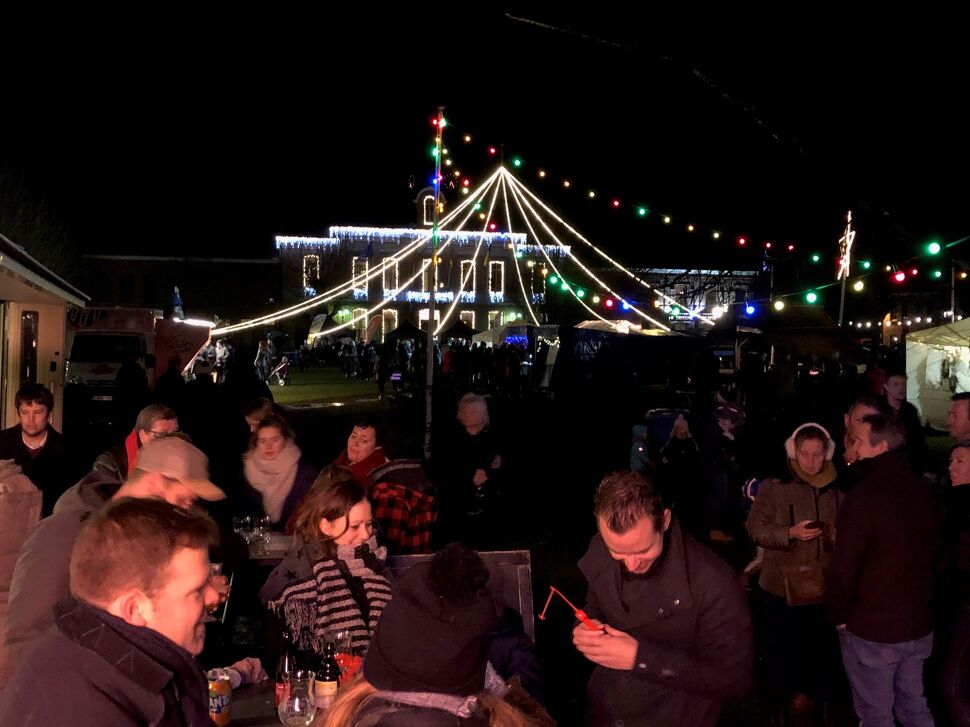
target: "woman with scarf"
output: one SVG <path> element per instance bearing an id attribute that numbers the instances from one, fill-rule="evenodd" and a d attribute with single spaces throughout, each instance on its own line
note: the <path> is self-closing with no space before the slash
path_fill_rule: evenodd
<path id="1" fill-rule="evenodd" d="M 288 423 L 280 416 L 274 414 L 261 419 L 252 435 L 249 450 L 243 457 L 245 477 L 254 499 L 258 499 L 261 511 L 270 517 L 273 527 L 291 532 L 291 519 L 316 478 L 317 472 L 313 467 L 301 460 L 301 451 L 295 444 L 293 432 Z"/>
<path id="2" fill-rule="evenodd" d="M 776 723 L 786 724 L 792 714 L 808 710 L 812 698 L 823 712 L 831 702 L 834 680 L 839 668 L 838 646 L 834 628 L 827 620 L 822 603 L 824 592 L 823 570 L 834 544 L 836 518 L 844 496 L 835 484 L 836 471 L 832 461 L 835 444 L 826 429 L 817 423 L 806 423 L 796 428 L 785 444 L 789 474 L 785 481 L 770 479 L 763 483 L 754 501 L 746 526 L 751 538 L 765 550 L 760 579 L 769 632 L 769 671 L 773 696 L 776 701 Z"/>
<path id="3" fill-rule="evenodd" d="M 374 469 L 389 462 L 384 452 L 381 439 L 382 431 L 379 420 L 371 415 L 364 414 L 357 418 L 347 441 L 346 447 L 332 464 L 337 466 L 347 468 L 351 471 L 356 480 L 368 489 L 374 484 L 370 474 Z"/>
<path id="4" fill-rule="evenodd" d="M 370 504 L 363 488 L 346 469 L 330 466 L 322 472 L 301 506 L 295 522 L 296 545 L 271 574 L 260 592 L 260 599 L 284 619 L 299 649 L 320 651 L 328 631 L 350 631 L 354 654 L 361 655 L 366 651 L 378 621 L 391 596 L 390 584 L 384 572 L 386 548 L 377 546 Z"/>

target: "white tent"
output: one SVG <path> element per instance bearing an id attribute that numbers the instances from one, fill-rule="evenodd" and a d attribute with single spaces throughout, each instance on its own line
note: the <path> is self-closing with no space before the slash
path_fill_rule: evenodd
<path id="1" fill-rule="evenodd" d="M 970 391 L 970 318 L 949 324 L 908 333 L 906 339 L 907 398 L 918 409 L 922 421 L 936 429 L 947 430 L 947 416 L 951 398 L 956 393 Z"/>

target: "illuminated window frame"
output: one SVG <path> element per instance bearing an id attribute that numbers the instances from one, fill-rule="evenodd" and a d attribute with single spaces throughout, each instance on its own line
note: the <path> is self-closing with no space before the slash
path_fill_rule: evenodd
<path id="1" fill-rule="evenodd" d="M 468 268 L 471 267 L 471 274 L 467 283 L 464 288 L 464 292 L 466 292 L 474 294 L 477 288 L 477 271 L 473 260 L 460 260 L 460 272 L 461 278 L 459 282 L 465 279 L 466 273 Z"/>
<path id="2" fill-rule="evenodd" d="M 303 288 L 313 287 L 310 281 L 315 279 L 319 279 L 320 275 L 320 256 L 313 254 L 303 255 L 302 264 L 303 262 Z"/>
<path id="3" fill-rule="evenodd" d="M 363 341 L 367 329 L 368 321 L 366 317 L 367 309 L 363 308 L 354 308 L 352 311 L 352 319 L 356 319 L 360 316 L 365 316 L 354 322 L 354 329 L 356 333 L 356 340 Z"/>
<path id="4" fill-rule="evenodd" d="M 491 294 L 493 293 L 504 294 L 505 265 L 504 261 L 490 261 L 488 274 L 489 292 Z M 501 271 L 499 273 L 500 288 L 496 290 L 492 285 L 494 277 L 493 270 L 497 270 Z"/>
<path id="5" fill-rule="evenodd" d="M 420 263 L 424 266 L 421 277 L 422 292 L 431 292 L 432 285 L 431 283 L 431 279 L 433 275 L 434 269 L 431 258 L 425 258 Z"/>
<path id="6" fill-rule="evenodd" d="M 421 202 L 422 206 L 423 224 L 427 226 L 433 226 L 434 222 L 434 196 L 429 194 L 422 198 Z"/>
<path id="7" fill-rule="evenodd" d="M 488 312 L 488 331 L 502 326 L 502 310 L 493 310 Z"/>
<path id="8" fill-rule="evenodd" d="M 422 330 L 426 330 L 427 323 L 429 318 L 429 308 L 424 308 L 418 310 L 419 327 Z M 441 313 L 441 309 L 436 308 L 434 312 L 434 319 L 436 327 L 440 323 Z"/>
<path id="9" fill-rule="evenodd" d="M 398 310 L 385 308 L 382 312 L 382 317 L 381 321 L 382 329 L 382 339 L 390 332 L 396 329 L 398 326 L 399 317 Z M 391 319 L 392 325 L 388 326 L 388 320 Z"/>
<path id="10" fill-rule="evenodd" d="M 459 319 L 465 322 L 470 328 L 475 329 L 475 311 L 471 310 L 464 310 L 459 312 Z"/>
<path id="11" fill-rule="evenodd" d="M 382 274 L 383 288 L 385 293 L 396 291 L 399 284 L 399 261 L 395 260 L 391 263 L 385 262 L 385 267 Z"/>
<path id="12" fill-rule="evenodd" d="M 353 289 L 353 293 L 362 293 L 365 297 L 367 294 L 367 282 L 366 278 L 369 268 L 369 261 L 366 259 L 354 258 L 352 261 L 352 269 L 351 273 L 353 278 L 364 276 L 363 283 L 362 285 L 355 285 Z"/>

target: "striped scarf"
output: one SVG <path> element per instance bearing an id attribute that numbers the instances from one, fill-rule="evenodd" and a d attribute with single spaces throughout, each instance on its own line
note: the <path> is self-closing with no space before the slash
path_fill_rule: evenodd
<path id="1" fill-rule="evenodd" d="M 309 572 L 303 569 L 304 578 L 294 569 L 295 580 L 290 580 L 278 595 L 269 600 L 269 606 L 283 615 L 299 649 L 321 651 L 328 633 L 338 631 L 350 631 L 354 653 L 361 656 L 365 653 L 382 612 L 391 597 L 390 583 L 384 574 L 385 547 L 378 547 L 374 536 L 359 546 L 338 546 L 336 557 L 313 561 Z M 365 599 L 368 607 L 366 617 L 357 599 Z"/>

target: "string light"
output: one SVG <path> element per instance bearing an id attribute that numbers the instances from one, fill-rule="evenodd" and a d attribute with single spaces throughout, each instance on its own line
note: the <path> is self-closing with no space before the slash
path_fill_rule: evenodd
<path id="1" fill-rule="evenodd" d="M 504 170 L 518 199 L 519 192 L 523 193 L 533 200 L 557 222 L 561 225 L 579 240 L 589 247 L 597 254 L 643 287 L 654 292 L 672 303 L 679 303 L 676 300 L 657 290 L 653 286 L 639 278 L 632 272 L 606 253 L 597 247 L 571 226 L 522 183 L 506 170 Z M 714 322 L 702 317 L 698 319 L 706 324 L 713 326 Z M 602 288 L 607 289 L 605 285 L 591 274 L 587 272 Z M 577 260 L 574 253 L 570 253 L 570 257 L 582 267 L 581 263 Z M 688 308 L 689 312 L 695 316 L 699 316 L 699 312 Z"/>

